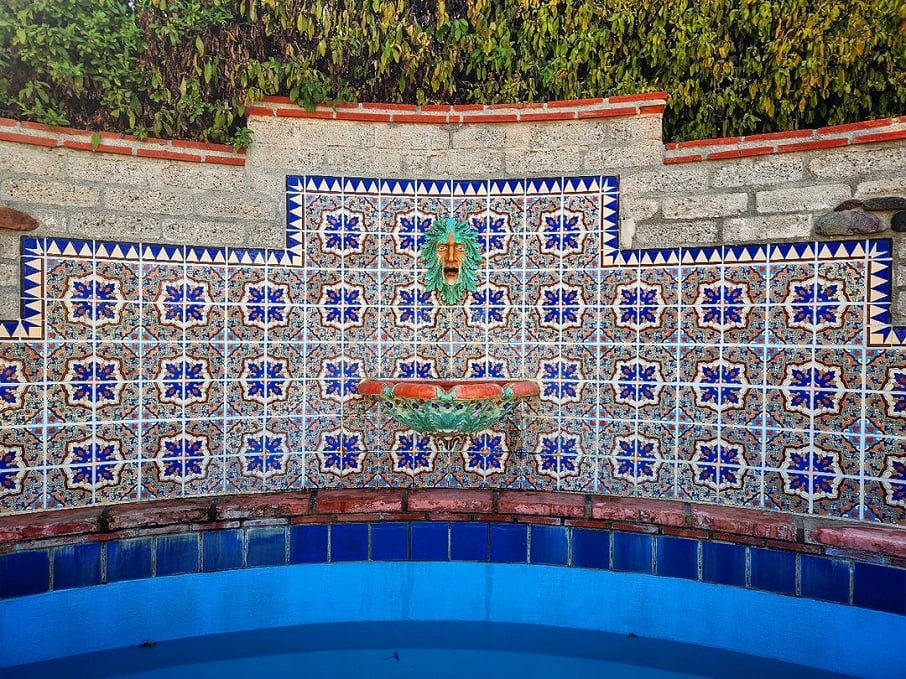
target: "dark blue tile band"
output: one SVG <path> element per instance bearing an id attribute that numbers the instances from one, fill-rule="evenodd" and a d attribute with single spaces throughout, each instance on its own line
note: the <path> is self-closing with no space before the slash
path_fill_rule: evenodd
<path id="1" fill-rule="evenodd" d="M 657 575 L 690 579 L 698 579 L 698 541 L 694 540 L 669 536 L 659 536 L 656 540 L 656 551 Z"/>
<path id="2" fill-rule="evenodd" d="M 652 573 L 653 540 L 651 535 L 646 534 L 626 533 L 615 532 L 613 536 L 613 570 L 643 573 Z"/>
<path id="3" fill-rule="evenodd" d="M 606 569 L 610 569 L 610 543 L 611 533 L 608 531 L 574 528 L 572 532 L 572 565 L 578 567 Z"/>
<path id="4" fill-rule="evenodd" d="M 271 566 L 281 565 L 285 563 L 286 549 L 285 530 L 281 527 L 259 527 L 247 529 L 247 545 L 246 562 L 248 567 Z"/>
<path id="5" fill-rule="evenodd" d="M 493 562 L 516 563 L 526 563 L 528 556 L 527 526 L 516 524 L 490 524 L 490 558 Z"/>
<path id="6" fill-rule="evenodd" d="M 88 544 L 70 545 L 59 547 L 53 550 L 54 589 L 56 590 L 101 584 L 101 543 L 90 543 Z"/>
<path id="7" fill-rule="evenodd" d="M 8 598 L 45 592 L 49 590 L 50 565 L 49 556 L 47 550 L 14 553 L 0 556 L 0 597 Z"/>
<path id="8" fill-rule="evenodd" d="M 364 561 L 368 559 L 368 524 L 336 524 L 331 527 L 331 561 Z"/>
<path id="9" fill-rule="evenodd" d="M 417 522 L 411 524 L 411 560 L 426 561 L 443 561 L 448 559 L 448 536 L 449 528 L 446 522 Z"/>
<path id="10" fill-rule="evenodd" d="M 487 561 L 488 557 L 488 523 L 453 523 L 451 529 L 451 559 L 456 560 Z"/>
<path id="11" fill-rule="evenodd" d="M 399 561 L 408 560 L 409 556 L 408 546 L 409 542 L 408 524 L 402 523 L 381 523 L 372 525 L 372 559 L 378 561 Z"/>
<path id="12" fill-rule="evenodd" d="M 107 582 L 113 582 L 151 577 L 152 571 L 152 538 L 136 538 L 132 539 L 116 540 L 107 543 Z"/>
<path id="13" fill-rule="evenodd" d="M 536 525 L 531 527 L 531 550 L 530 559 L 532 564 L 566 565 L 568 561 L 568 528 L 559 526 L 548 526 Z"/>
<path id="14" fill-rule="evenodd" d="M 181 535 L 158 536 L 156 547 L 156 574 L 162 576 L 199 572 L 199 563 L 198 534 L 185 534 Z"/>
<path id="15" fill-rule="evenodd" d="M 708 542 L 702 542 L 702 580 L 706 582 L 738 586 L 745 586 L 745 560 L 746 548 L 740 545 Z"/>
<path id="16" fill-rule="evenodd" d="M 203 571 L 211 572 L 241 568 L 243 564 L 242 549 L 242 532 L 237 529 L 205 532 L 203 536 Z"/>
<path id="17" fill-rule="evenodd" d="M 796 587 L 796 554 L 792 552 L 758 548 L 752 547 L 750 551 L 750 567 L 751 587 L 781 594 L 795 595 Z"/>
<path id="18" fill-rule="evenodd" d="M 861 563 L 854 564 L 853 603 L 858 606 L 899 614 L 906 614 L 906 570 L 890 568 L 878 565 Z"/>
<path id="19" fill-rule="evenodd" d="M 811 598 L 842 603 L 850 603 L 850 562 L 820 556 L 800 555 L 800 566 L 801 596 Z"/>
<path id="20" fill-rule="evenodd" d="M 328 561 L 328 526 L 320 524 L 294 526 L 290 530 L 290 564 L 311 563 L 322 563 Z"/>

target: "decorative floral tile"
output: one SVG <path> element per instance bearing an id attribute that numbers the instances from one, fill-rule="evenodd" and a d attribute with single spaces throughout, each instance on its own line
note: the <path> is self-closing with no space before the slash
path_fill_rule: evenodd
<path id="1" fill-rule="evenodd" d="M 0 429 L 0 511 L 8 513 L 33 509 L 40 509 L 43 503 L 45 469 L 43 462 L 42 430 L 19 427 L 7 426 Z"/>

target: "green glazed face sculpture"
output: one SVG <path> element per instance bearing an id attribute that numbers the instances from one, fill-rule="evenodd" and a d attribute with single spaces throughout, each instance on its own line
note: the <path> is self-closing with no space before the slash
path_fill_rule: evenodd
<path id="1" fill-rule="evenodd" d="M 422 261 L 427 267 L 427 289 L 431 291 L 438 290 L 445 304 L 453 304 L 462 299 L 465 294 L 476 289 L 476 276 L 481 256 L 477 241 L 477 233 L 465 222 L 456 222 L 452 217 L 445 220 L 435 220 L 431 228 L 426 235 L 426 239 L 420 255 Z"/>

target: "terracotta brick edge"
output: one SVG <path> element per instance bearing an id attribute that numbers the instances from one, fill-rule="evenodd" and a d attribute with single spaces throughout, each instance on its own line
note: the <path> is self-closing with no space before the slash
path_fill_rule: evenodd
<path id="1" fill-rule="evenodd" d="M 0 517 L 0 553 L 87 541 L 104 541 L 130 536 L 211 530 L 250 525 L 293 525 L 297 524 L 396 521 L 485 521 L 568 526 L 674 536 L 757 546 L 811 554 L 844 555 L 870 562 L 906 566 L 906 528 L 865 524 L 852 521 L 807 517 L 763 510 L 700 504 L 690 502 L 548 492 L 478 489 L 393 489 L 318 490 L 177 500 L 137 502 L 94 508 L 25 513 Z"/>
<path id="2" fill-rule="evenodd" d="M 906 115 L 896 118 L 885 118 L 818 128 L 752 135 L 741 137 L 731 137 L 669 143 L 665 145 L 665 164 L 676 164 L 788 153 L 813 151 L 864 144 L 888 142 L 906 139 Z"/>
<path id="3" fill-rule="evenodd" d="M 448 105 L 421 105 L 374 103 L 340 103 L 333 105 L 320 105 L 310 111 L 291 103 L 286 97 L 268 97 L 245 107 L 246 115 L 262 117 L 283 117 L 393 123 L 436 124 L 506 123 L 521 122 L 546 122 L 663 114 L 668 96 L 664 91 L 599 98 L 523 103 Z"/>
<path id="4" fill-rule="evenodd" d="M 66 127 L 55 127 L 37 123 L 0 117 L 0 141 L 12 142 L 48 148 L 64 148 L 88 152 L 152 158 L 176 161 L 241 166 L 246 163 L 244 150 L 236 151 L 228 145 L 182 140 L 170 140 L 151 138 L 140 140 L 131 135 L 103 132 L 99 133 Z"/>

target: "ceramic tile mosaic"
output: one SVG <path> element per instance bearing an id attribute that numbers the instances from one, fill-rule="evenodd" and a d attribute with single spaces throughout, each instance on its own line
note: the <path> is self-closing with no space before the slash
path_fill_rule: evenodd
<path id="1" fill-rule="evenodd" d="M 131 500 L 298 488 L 388 486 L 524 488 L 678 498 L 906 525 L 906 329 L 890 325 L 891 243 L 884 239 L 621 251 L 618 246 L 618 181 L 614 176 L 465 182 L 314 177 L 286 178 L 287 248 L 281 251 L 42 238 L 22 238 L 22 315 L 0 324 L 0 509 L 3 513 Z M 383 407 L 356 395 L 356 384 L 364 377 L 465 377 L 517 377 L 540 381 L 541 397 L 520 406 L 512 420 L 450 448 L 396 425 Z M 430 225 L 449 216 L 474 226 L 483 253 L 474 289 L 458 304 L 445 304 L 429 287 L 419 253 Z"/>

